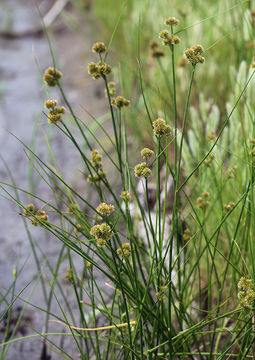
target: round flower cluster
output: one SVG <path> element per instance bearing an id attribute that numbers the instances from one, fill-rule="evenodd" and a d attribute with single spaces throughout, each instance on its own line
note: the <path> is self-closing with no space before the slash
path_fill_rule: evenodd
<path id="1" fill-rule="evenodd" d="M 108 204 L 107 204 L 103 202 L 102 204 L 101 202 L 97 208 L 97 211 L 103 215 L 107 216 L 111 215 L 111 214 L 114 210 L 114 205 Z"/>
<path id="2" fill-rule="evenodd" d="M 112 81 L 108 83 L 108 87 L 109 95 L 110 97 L 114 97 L 116 94 L 116 89 L 115 84 L 116 86 L 115 82 Z M 108 97 L 107 91 L 105 88 L 105 96 Z"/>
<path id="3" fill-rule="evenodd" d="M 154 151 L 148 148 L 143 148 L 141 151 L 141 156 L 146 159 L 154 155 Z"/>
<path id="4" fill-rule="evenodd" d="M 101 61 L 100 61 L 97 63 L 93 62 L 89 63 L 88 68 L 88 72 L 93 78 L 95 80 L 110 74 L 112 70 L 111 66 Z"/>
<path id="5" fill-rule="evenodd" d="M 143 177 L 148 178 L 151 174 L 151 170 L 148 168 L 146 163 L 144 161 L 143 163 L 137 164 L 134 169 L 135 176 L 138 177 Z"/>
<path id="6" fill-rule="evenodd" d="M 171 128 L 168 124 L 167 126 L 165 120 L 159 118 L 158 120 L 153 121 L 153 131 L 155 135 L 159 136 L 164 135 L 169 136 L 171 133 Z"/>
<path id="7" fill-rule="evenodd" d="M 105 52 L 107 49 L 106 45 L 102 42 L 96 42 L 92 47 L 92 51 L 95 53 L 101 54 Z"/>
<path id="8" fill-rule="evenodd" d="M 48 221 L 48 217 L 45 211 L 43 210 L 38 210 L 35 215 L 36 216 L 31 219 L 31 224 L 35 226 L 41 225 L 40 222 L 46 222 Z"/>
<path id="9" fill-rule="evenodd" d="M 131 197 L 129 192 L 127 191 L 122 191 L 121 196 L 120 194 L 120 198 L 126 202 L 129 202 Z"/>
<path id="10" fill-rule="evenodd" d="M 200 45 L 195 45 L 185 51 L 184 54 L 187 59 L 187 60 L 191 65 L 195 66 L 199 63 L 204 63 L 205 59 L 202 55 L 204 52 L 204 50 L 202 46 Z"/>
<path id="11" fill-rule="evenodd" d="M 183 239 L 186 241 L 189 241 L 190 239 L 190 231 L 187 227 L 184 231 L 183 235 Z"/>
<path id="12" fill-rule="evenodd" d="M 74 284 L 74 278 L 72 269 L 68 268 L 70 269 L 67 269 L 67 271 L 65 275 L 65 277 L 69 282 L 70 280 L 70 283 Z"/>
<path id="13" fill-rule="evenodd" d="M 165 52 L 163 50 L 159 49 L 158 50 L 159 44 L 157 41 L 152 40 L 149 45 L 151 52 L 151 56 L 154 58 L 159 58 L 165 56 Z"/>
<path id="14" fill-rule="evenodd" d="M 95 149 L 91 151 L 91 162 L 95 169 L 96 169 L 97 173 L 93 175 L 89 175 L 87 179 L 88 181 L 88 182 L 92 183 L 96 181 L 97 182 L 106 178 L 106 174 L 103 170 L 102 159 L 102 155 L 98 152 L 99 151 Z"/>
<path id="15" fill-rule="evenodd" d="M 123 258 L 127 258 L 130 257 L 131 253 L 131 248 L 129 243 L 126 243 L 122 244 L 121 248 L 117 249 L 117 252 L 119 256 Z"/>
<path id="16" fill-rule="evenodd" d="M 103 246 L 113 237 L 113 233 L 109 225 L 105 223 L 101 223 L 103 224 L 93 226 L 90 231 L 90 234 L 95 237 L 97 241 L 97 245 L 101 247 L 102 246 Z"/>
<path id="17" fill-rule="evenodd" d="M 57 100 L 47 100 L 44 105 L 46 109 L 51 109 L 48 113 L 48 123 L 55 124 L 59 121 L 60 121 L 62 116 L 65 112 L 66 111 L 64 107 L 63 106 L 57 107 L 56 107 L 58 103 L 57 104 Z"/>
<path id="18" fill-rule="evenodd" d="M 31 216 L 31 212 L 32 213 L 34 214 L 35 212 L 35 208 L 34 204 L 30 203 L 32 204 L 28 204 L 23 211 L 23 216 L 27 217 Z"/>
<path id="19" fill-rule="evenodd" d="M 224 204 L 223 207 L 226 211 L 230 211 L 234 206 L 235 205 L 234 202 L 230 201 L 232 202 L 227 203 L 229 204 Z"/>
<path id="20" fill-rule="evenodd" d="M 56 68 L 50 67 L 45 70 L 43 78 L 46 84 L 50 87 L 54 87 L 56 85 L 58 80 L 62 77 L 62 73 L 58 70 Z"/>
<path id="21" fill-rule="evenodd" d="M 166 292 L 168 288 L 167 286 L 160 286 L 160 288 L 158 292 L 156 292 L 156 295 L 159 301 L 165 301 L 167 299 L 166 294 Z"/>
<path id="22" fill-rule="evenodd" d="M 112 99 L 111 104 L 119 109 L 120 109 L 125 106 L 125 107 L 129 106 L 130 102 L 130 101 L 121 96 L 117 96 L 117 97 Z"/>
<path id="23" fill-rule="evenodd" d="M 38 210 L 36 211 L 34 204 L 30 203 L 32 204 L 28 204 L 23 211 L 23 216 L 28 218 L 32 217 L 30 220 L 32 225 L 36 226 L 40 225 L 40 221 L 43 222 L 49 221 L 48 220 L 48 216 L 47 216 L 45 211 L 43 210 Z"/>
<path id="24" fill-rule="evenodd" d="M 244 308 L 245 309 L 250 310 L 253 308 L 255 300 L 255 296 L 254 285 L 253 281 L 244 277 L 243 277 L 239 280 L 238 285 L 238 287 L 240 291 L 238 293 L 238 298 L 240 301 L 240 306 Z"/>
<path id="25" fill-rule="evenodd" d="M 210 203 L 209 202 L 208 200 L 204 200 L 209 197 L 210 194 L 209 193 L 205 191 L 202 195 L 204 197 L 198 197 L 196 201 L 197 201 L 198 207 L 200 209 L 204 209 L 208 207 Z"/>
<path id="26" fill-rule="evenodd" d="M 162 44 L 168 46 L 172 46 L 176 45 L 180 43 L 180 38 L 176 35 L 171 35 L 168 30 L 162 30 L 159 34 L 159 38 L 163 39 Z"/>
<path id="27" fill-rule="evenodd" d="M 179 24 L 179 20 L 177 18 L 173 17 L 169 17 L 169 18 L 165 20 L 165 25 L 172 26 L 177 26 Z"/>

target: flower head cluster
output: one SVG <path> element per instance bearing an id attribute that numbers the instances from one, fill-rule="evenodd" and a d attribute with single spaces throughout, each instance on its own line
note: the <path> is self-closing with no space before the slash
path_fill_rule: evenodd
<path id="1" fill-rule="evenodd" d="M 169 17 L 169 18 L 165 20 L 165 25 L 172 26 L 177 26 L 179 24 L 179 20 L 177 18 L 173 17 Z"/>
<path id="2" fill-rule="evenodd" d="M 184 54 L 187 59 L 187 60 L 190 64 L 194 66 L 198 64 L 199 63 L 204 63 L 205 59 L 202 55 L 204 52 L 204 50 L 202 46 L 200 45 L 195 45 L 185 51 Z"/>
<path id="3" fill-rule="evenodd" d="M 96 42 L 92 47 L 92 51 L 95 53 L 101 54 L 105 52 L 107 49 L 106 45 L 102 42 Z"/>
<path id="4" fill-rule="evenodd" d="M 23 211 L 23 216 L 28 217 L 26 218 L 31 218 L 30 220 L 32 225 L 36 226 L 40 225 L 40 221 L 43 222 L 44 222 L 48 221 L 48 217 L 45 211 L 43 210 L 38 210 L 36 211 L 34 204 L 30 203 L 32 204 L 28 204 Z"/>
<path id="5" fill-rule="evenodd" d="M 165 120 L 159 118 L 158 120 L 153 121 L 153 131 L 155 135 L 159 136 L 164 135 L 169 136 L 171 133 L 171 128 L 168 124 L 167 126 Z"/>
<path id="6" fill-rule="evenodd" d="M 160 286 L 159 290 L 160 291 L 156 292 L 156 295 L 159 301 L 165 301 L 167 299 L 166 294 L 166 292 L 168 288 L 167 286 Z"/>
<path id="7" fill-rule="evenodd" d="M 111 214 L 114 210 L 114 205 L 104 203 L 103 201 L 97 208 L 97 211 L 103 215 L 107 216 L 111 215 Z"/>
<path id="8" fill-rule="evenodd" d="M 129 243 L 123 243 L 121 247 L 122 248 L 117 249 L 117 252 L 119 256 L 123 258 L 127 258 L 130 257 L 131 253 L 131 248 Z"/>
<path id="9" fill-rule="evenodd" d="M 224 204 L 223 207 L 226 211 L 230 211 L 234 206 L 235 205 L 234 202 L 230 201 L 232 202 L 227 203 L 229 204 Z"/>
<path id="10" fill-rule="evenodd" d="M 135 176 L 138 177 L 143 177 L 148 178 L 151 174 L 151 170 L 150 170 L 145 162 L 142 163 L 138 164 L 137 164 L 134 169 Z"/>
<path id="11" fill-rule="evenodd" d="M 120 194 L 120 198 L 126 202 L 129 202 L 131 197 L 129 192 L 127 191 L 122 191 L 121 196 Z"/>
<path id="12" fill-rule="evenodd" d="M 159 44 L 157 41 L 151 40 L 149 46 L 149 47 L 151 51 L 151 56 L 154 58 L 159 58 L 165 56 L 165 52 L 163 50 L 159 49 L 158 50 Z"/>
<path id="13" fill-rule="evenodd" d="M 98 152 L 99 151 L 95 149 L 91 151 L 91 162 L 97 172 L 95 175 L 89 175 L 87 179 L 89 181 L 87 182 L 93 183 L 91 182 L 97 181 L 95 182 L 102 180 L 106 178 L 106 175 L 104 171 L 103 170 L 102 159 L 102 155 Z"/>
<path id="14" fill-rule="evenodd" d="M 50 109 L 48 112 L 48 122 L 52 124 L 56 124 L 57 122 L 61 120 L 62 115 L 64 114 L 66 110 L 65 110 L 64 106 L 56 107 L 58 103 L 57 100 L 47 100 L 44 105 L 46 109 Z"/>
<path id="15" fill-rule="evenodd" d="M 32 204 L 28 204 L 23 211 L 23 216 L 27 217 L 31 216 L 31 213 L 34 214 L 36 210 L 34 204 L 30 203 Z"/>
<path id="16" fill-rule="evenodd" d="M 210 195 L 206 190 L 204 193 L 203 191 L 202 197 L 198 197 L 196 201 L 197 201 L 197 205 L 199 209 L 206 209 L 209 205 L 210 204 L 208 200 L 206 200 L 209 196 Z"/>
<path id="17" fill-rule="evenodd" d="M 115 84 L 116 86 L 115 82 L 112 81 L 108 83 L 108 87 L 109 95 L 110 97 L 114 97 L 116 94 L 116 89 Z M 105 96 L 108 97 L 108 94 L 106 88 L 105 91 Z"/>
<path id="18" fill-rule="evenodd" d="M 203 161 L 203 164 L 207 167 L 211 167 L 212 163 L 212 162 L 215 158 L 214 154 L 210 154 L 208 158 Z"/>
<path id="19" fill-rule="evenodd" d="M 154 151 L 148 148 L 143 148 L 141 151 L 141 156 L 146 159 L 153 156 L 154 155 Z"/>
<path id="20" fill-rule="evenodd" d="M 31 219 L 31 224 L 35 226 L 37 226 L 41 224 L 41 222 L 46 222 L 48 221 L 48 217 L 45 211 L 43 210 L 38 210 L 35 215 L 36 216 Z"/>
<path id="21" fill-rule="evenodd" d="M 99 150 L 95 149 L 91 151 L 91 160 L 92 164 L 97 170 L 101 168 L 102 168 L 102 155 L 97 151 Z"/>
<path id="22" fill-rule="evenodd" d="M 186 241 L 189 241 L 190 239 L 190 231 L 187 227 L 184 231 L 183 235 L 183 239 Z"/>
<path id="23" fill-rule="evenodd" d="M 99 63 L 92 62 L 88 64 L 88 73 L 92 76 L 94 80 L 98 79 L 103 76 L 103 77 L 110 74 L 112 70 L 111 66 L 101 61 L 97 62 Z"/>
<path id="24" fill-rule="evenodd" d="M 113 237 L 113 233 L 109 225 L 105 223 L 101 223 L 103 224 L 93 226 L 90 231 L 90 234 L 95 237 L 97 241 L 97 245 L 101 247 L 102 246 L 103 246 Z"/>
<path id="25" fill-rule="evenodd" d="M 67 271 L 65 275 L 65 277 L 69 282 L 70 280 L 70 283 L 74 284 L 74 278 L 72 269 L 68 268 L 70 269 L 67 269 Z"/>
<path id="26" fill-rule="evenodd" d="M 252 309 L 254 305 L 255 300 L 255 296 L 254 285 L 253 281 L 244 277 L 243 277 L 239 280 L 238 285 L 239 290 L 238 294 L 238 298 L 240 301 L 240 306 L 248 310 Z"/>
<path id="27" fill-rule="evenodd" d="M 117 96 L 116 98 L 113 98 L 111 102 L 113 106 L 117 107 L 119 109 L 123 108 L 125 105 L 125 107 L 129 106 L 130 102 L 130 100 L 128 100 L 121 96 Z"/>
<path id="28" fill-rule="evenodd" d="M 58 80 L 62 77 L 62 73 L 58 70 L 56 68 L 50 67 L 45 70 L 43 78 L 46 84 L 50 87 L 52 87 L 56 86 Z"/>
<path id="29" fill-rule="evenodd" d="M 180 38 L 176 35 L 171 35 L 169 31 L 167 30 L 162 30 L 159 34 L 159 38 L 163 39 L 162 44 L 168 46 L 172 46 L 176 45 L 180 43 Z"/>

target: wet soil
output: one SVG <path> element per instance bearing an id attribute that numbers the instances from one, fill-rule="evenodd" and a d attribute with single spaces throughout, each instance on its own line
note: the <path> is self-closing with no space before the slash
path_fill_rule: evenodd
<path id="1" fill-rule="evenodd" d="M 46 96 L 40 73 L 52 63 L 46 37 L 41 31 L 40 19 L 34 0 L 5 0 L 0 3 L 1 20 L 0 35 L 0 134 L 1 158 L 5 160 L 0 162 L 0 180 L 10 184 L 10 171 L 18 187 L 35 193 L 50 202 L 53 197 L 48 187 L 29 165 L 28 155 L 23 144 L 16 139 L 13 134 L 26 144 L 31 146 L 46 162 L 49 158 L 45 138 L 45 133 L 50 138 L 54 154 L 65 179 L 79 187 L 79 191 L 85 192 L 85 183 L 80 171 L 79 155 L 68 140 L 55 128 L 48 125 L 45 116 L 42 112 Z M 76 9 L 67 9 L 80 27 L 78 32 L 73 31 L 62 18 L 58 18 L 50 29 L 50 34 L 59 69 L 64 73 L 63 84 L 69 100 L 78 116 L 84 119 L 88 117 L 84 112 L 81 105 L 95 116 L 103 115 L 105 106 L 104 101 L 98 102 L 98 98 L 103 96 L 102 84 L 91 80 L 86 73 L 86 65 L 91 59 L 90 49 L 93 42 L 90 29 L 91 17 L 89 13 L 81 16 Z M 16 267 L 18 276 L 15 295 L 22 291 L 20 297 L 39 307 L 46 308 L 38 275 L 22 216 L 20 216 L 18 206 L 2 197 L 0 203 L 0 242 L 1 246 L 0 257 L 0 295 L 5 295 L 13 282 L 13 271 Z M 48 293 L 51 291 L 47 279 L 52 277 L 46 265 L 47 260 L 54 268 L 61 246 L 60 242 L 45 232 L 28 224 L 28 229 L 31 234 L 38 256 L 44 282 Z M 7 352 L 6 359 L 60 359 L 48 346 L 46 354 L 42 352 L 43 338 L 33 338 L 12 344 Z M 27 306 L 15 337 L 27 335 L 33 332 L 31 327 L 40 332 L 45 330 L 45 314 L 32 306 Z M 71 338 L 54 338 L 58 345 L 67 350 L 71 357 L 78 360 L 78 354 Z M 9 335 L 16 324 L 25 304 L 19 297 L 13 304 L 13 311 L 10 323 Z M 70 294 L 70 288 L 63 276 L 69 263 L 65 259 L 60 267 L 59 280 L 66 294 Z M 20 199 L 23 204 L 31 203 L 32 197 L 21 192 Z M 2 340 L 7 322 L 6 316 L 0 326 L 0 337 Z M 57 303 L 53 299 L 51 311 L 62 315 Z M 57 325 L 50 322 L 48 331 L 64 331 Z M 52 98 L 61 99 L 59 93 L 54 89 L 49 91 Z M 5 311 L 7 303 L 0 302 L 0 315 Z M 43 5 L 45 9 L 52 1 L 44 0 Z M 6 185 L 6 190 L 13 194 L 13 190 Z M 9 196 L 1 189 L 0 194 Z M 11 291 L 6 298 L 10 301 Z M 70 297 L 70 305 L 75 307 Z"/>

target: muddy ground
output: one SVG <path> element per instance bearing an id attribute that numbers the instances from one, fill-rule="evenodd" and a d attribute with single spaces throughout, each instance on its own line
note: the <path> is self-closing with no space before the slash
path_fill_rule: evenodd
<path id="1" fill-rule="evenodd" d="M 28 145 L 30 144 L 44 160 L 48 161 L 47 148 L 45 142 L 45 134 L 49 135 L 56 159 L 64 177 L 72 184 L 77 185 L 80 191 L 85 192 L 85 181 L 81 177 L 79 156 L 69 141 L 62 136 L 55 128 L 48 126 L 46 116 L 42 114 L 43 103 L 46 98 L 45 92 L 36 63 L 38 61 L 40 72 L 52 64 L 46 37 L 42 34 L 39 15 L 33 0 L 1 0 L 0 9 L 1 16 L 0 41 L 0 132 L 1 156 L 5 162 L 0 161 L 0 180 L 8 183 L 12 182 L 5 165 L 8 165 L 17 186 L 28 191 L 32 190 L 41 197 L 51 202 L 52 195 L 47 186 L 29 166 L 28 155 L 24 147 L 12 134 Z M 91 15 L 88 11 L 81 15 L 76 9 L 67 9 L 80 26 L 80 30 L 76 33 L 60 16 L 55 20 L 50 32 L 58 65 L 64 74 L 63 84 L 69 99 L 77 114 L 84 119 L 88 118 L 80 104 L 96 116 L 104 114 L 105 101 L 98 102 L 98 98 L 103 98 L 102 82 L 92 82 L 86 71 L 86 65 L 93 57 L 90 51 L 93 40 L 91 34 Z M 13 270 L 17 268 L 18 276 L 15 294 L 17 294 L 28 285 L 21 296 L 25 300 L 31 295 L 30 302 L 45 309 L 40 282 L 36 285 L 38 274 L 22 218 L 19 214 L 19 207 L 2 197 L 0 203 L 0 242 L 1 246 L 0 259 L 0 293 L 2 297 L 13 282 Z M 47 260 L 53 267 L 61 247 L 60 242 L 41 229 L 33 227 L 28 223 L 28 227 L 34 242 L 38 256 L 44 281 L 48 292 L 50 292 L 47 278 L 50 274 L 46 265 Z M 14 343 L 9 348 L 6 359 L 58 359 L 61 357 L 48 348 L 47 353 L 49 358 L 42 354 L 42 339 L 34 338 L 29 340 Z M 33 332 L 30 327 L 40 332 L 45 331 L 44 324 L 45 314 L 28 305 L 18 330 L 16 337 L 27 335 Z M 78 359 L 78 354 L 71 338 L 54 338 L 74 359 Z M 13 329 L 25 302 L 18 298 L 14 303 L 11 324 Z M 59 280 L 66 294 L 70 293 L 70 288 L 63 276 L 69 264 L 65 260 L 60 268 Z M 48 331 L 61 331 L 64 329 L 50 322 Z M 22 203 L 32 202 L 30 196 L 20 193 Z M 57 304 L 53 298 L 52 311 L 61 314 Z M 51 90 L 51 97 L 61 99 L 56 90 Z M 42 5 L 44 11 L 52 1 L 44 1 Z M 1 340 L 3 335 L 5 322 L 2 322 L 0 330 Z M 6 308 L 6 303 L 1 302 L 1 315 Z M 5 187 L 12 194 L 11 188 Z M 104 279 L 97 279 L 103 284 Z M 7 195 L 1 190 L 2 195 Z"/>

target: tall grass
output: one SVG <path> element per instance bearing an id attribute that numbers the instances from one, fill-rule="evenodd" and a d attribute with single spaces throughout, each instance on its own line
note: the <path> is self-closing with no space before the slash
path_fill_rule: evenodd
<path id="1" fill-rule="evenodd" d="M 45 309 L 46 319 L 45 332 L 40 332 L 18 339 L 8 333 L 8 325 L 13 302 L 23 297 L 15 291 L 16 273 L 13 284 L 0 301 L 5 304 L 7 317 L 6 335 L 1 346 L 3 359 L 11 343 L 36 336 L 43 338 L 45 354 L 47 345 L 63 359 L 72 359 L 71 350 L 58 343 L 58 336 L 71 336 L 78 356 L 82 359 L 233 359 L 253 359 L 254 349 L 254 243 L 253 239 L 254 221 L 254 118 L 253 114 L 254 70 L 248 70 L 250 64 L 241 63 L 233 93 L 228 103 L 224 120 L 219 122 L 220 110 L 200 95 L 199 110 L 189 106 L 195 97 L 194 90 L 202 91 L 204 81 L 199 77 L 200 69 L 210 66 L 210 60 L 204 64 L 186 64 L 186 75 L 178 79 L 176 51 L 184 53 L 185 48 L 182 42 L 177 45 L 167 44 L 165 60 L 170 70 L 165 78 L 170 90 L 158 111 L 146 90 L 144 65 L 140 56 L 138 63 L 138 75 L 142 102 L 139 106 L 146 115 L 142 125 L 150 134 L 143 146 L 152 149 L 134 150 L 135 139 L 130 140 L 128 125 L 133 104 L 114 92 L 110 74 L 106 67 L 111 50 L 95 53 L 95 59 L 101 63 L 89 65 L 89 73 L 104 85 L 109 111 L 107 116 L 112 125 L 109 131 L 94 119 L 97 125 L 112 144 L 113 155 L 109 154 L 93 129 L 75 115 L 61 82 L 52 50 L 51 51 L 53 69 L 48 70 L 44 78 L 47 84 L 56 86 L 72 120 L 68 121 L 55 104 L 45 111 L 50 126 L 67 138 L 80 156 L 83 174 L 89 181 L 85 190 L 94 194 L 92 199 L 79 192 L 64 179 L 52 153 L 52 164 L 46 163 L 27 144 L 22 143 L 34 168 L 49 187 L 52 195 L 47 199 L 12 184 L 1 183 L 2 194 L 17 204 L 29 226 L 39 226 L 58 239 L 63 246 L 54 269 L 48 263 L 51 275 L 47 292 L 44 282 Z M 69 265 L 66 274 L 76 305 L 76 312 L 69 304 L 69 300 L 59 281 L 60 263 L 65 256 Z M 49 320 L 54 321 L 59 331 L 54 333 L 48 332 Z M 36 206 L 23 203 L 18 196 L 24 193 Z M 30 237 L 40 281 L 42 271 Z M 51 303 L 54 298 L 61 312 L 57 314 L 51 311 Z M 180 98 L 178 90 L 183 81 L 186 97 Z M 178 34 L 182 41 L 182 32 L 171 27 L 169 36 Z M 11 294 L 10 305 L 6 300 L 7 293 Z M 206 60 L 214 55 L 205 51 Z M 239 301 L 236 296 L 239 282 Z M 113 188 L 113 178 L 118 179 Z M 105 286 L 97 280 L 104 279 Z M 29 298 L 22 301 L 29 305 Z M 82 267 L 76 260 L 81 259 Z M 125 83 L 126 74 L 121 82 Z M 106 158 L 109 165 L 106 169 Z"/>

